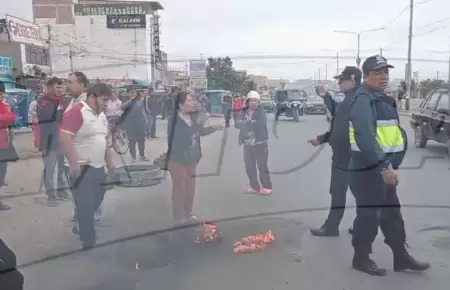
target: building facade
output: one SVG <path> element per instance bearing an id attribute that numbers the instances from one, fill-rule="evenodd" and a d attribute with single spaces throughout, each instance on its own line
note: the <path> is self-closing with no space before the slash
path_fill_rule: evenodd
<path id="1" fill-rule="evenodd" d="M 254 82 L 255 85 L 257 90 L 264 89 L 268 87 L 268 77 L 261 75 L 249 75 L 249 79 Z"/>
<path id="2" fill-rule="evenodd" d="M 33 0 L 33 10 L 36 23 L 40 25 L 42 36 L 50 42 L 50 48 L 52 75 L 66 77 L 71 71 L 83 71 L 91 78 L 105 79 L 110 78 L 129 78 L 149 81 L 154 80 L 164 81 L 164 73 L 160 73 L 167 65 L 163 65 L 162 54 L 159 49 L 159 17 L 156 12 L 163 7 L 157 2 L 145 2 L 69 0 Z M 158 26 L 157 32 L 155 26 Z"/>

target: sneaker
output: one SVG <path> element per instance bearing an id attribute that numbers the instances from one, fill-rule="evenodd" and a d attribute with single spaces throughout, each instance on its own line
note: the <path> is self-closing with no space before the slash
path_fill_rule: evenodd
<path id="1" fill-rule="evenodd" d="M 0 211 L 6 211 L 11 209 L 11 207 L 7 205 L 0 202 Z"/>
<path id="2" fill-rule="evenodd" d="M 55 207 L 59 205 L 59 204 L 56 197 L 49 197 L 47 200 L 47 206 L 51 207 Z"/>
<path id="3" fill-rule="evenodd" d="M 84 250 L 89 250 L 95 247 L 96 243 L 96 241 L 91 241 L 87 242 L 82 242 L 82 246 Z"/>
<path id="4" fill-rule="evenodd" d="M 132 162 L 131 160 L 132 163 L 137 163 L 137 162 L 136 158 L 132 158 Z"/>
<path id="5" fill-rule="evenodd" d="M 260 192 L 260 194 L 264 195 L 268 195 L 272 194 L 272 189 L 262 188 Z"/>
<path id="6" fill-rule="evenodd" d="M 139 158 L 141 159 L 139 160 L 144 161 L 149 161 L 147 157 L 145 156 L 143 156 Z"/>
<path id="7" fill-rule="evenodd" d="M 152 139 L 159 139 L 159 137 L 155 136 L 151 136 Z"/>
<path id="8" fill-rule="evenodd" d="M 244 193 L 249 194 L 260 194 L 260 190 L 258 189 L 254 189 L 250 187 L 246 190 L 246 192 Z"/>
<path id="9" fill-rule="evenodd" d="M 326 237 L 338 237 L 339 235 L 339 230 L 336 228 L 332 228 L 326 227 L 325 225 L 319 228 L 314 228 L 310 229 L 310 231 L 313 236 Z"/>
<path id="10" fill-rule="evenodd" d="M 65 191 L 61 192 L 57 193 L 57 194 L 56 198 L 60 200 L 71 200 L 71 198 L 70 194 Z"/>

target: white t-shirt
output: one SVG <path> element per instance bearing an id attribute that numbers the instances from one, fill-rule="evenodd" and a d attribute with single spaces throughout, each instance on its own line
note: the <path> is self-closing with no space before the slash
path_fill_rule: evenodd
<path id="1" fill-rule="evenodd" d="M 121 116 L 122 112 L 121 108 L 122 103 L 120 99 L 112 100 L 111 99 L 107 101 L 106 109 L 105 112 L 107 117 L 117 117 Z"/>

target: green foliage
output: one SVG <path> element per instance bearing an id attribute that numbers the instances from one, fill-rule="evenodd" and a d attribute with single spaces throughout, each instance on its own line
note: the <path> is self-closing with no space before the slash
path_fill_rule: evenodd
<path id="1" fill-rule="evenodd" d="M 237 73 L 233 67 L 233 63 L 229 56 L 223 58 L 219 57 L 217 58 L 209 58 L 206 70 L 206 73 L 208 85 L 208 89 L 213 90 L 225 90 L 233 92 L 239 92 L 243 94 L 247 93 L 250 90 L 255 89 L 255 85 L 253 81 L 246 77 L 242 77 L 241 75 Z"/>

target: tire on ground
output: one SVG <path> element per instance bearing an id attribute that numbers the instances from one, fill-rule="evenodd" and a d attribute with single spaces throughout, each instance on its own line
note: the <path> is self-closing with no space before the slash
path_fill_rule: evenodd
<path id="1" fill-rule="evenodd" d="M 162 178 L 161 169 L 153 164 L 135 164 L 131 165 L 125 166 L 116 170 L 116 178 L 118 186 L 127 187 L 146 187 L 156 185 L 160 183 Z"/>

